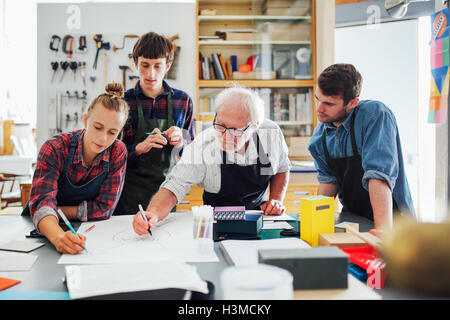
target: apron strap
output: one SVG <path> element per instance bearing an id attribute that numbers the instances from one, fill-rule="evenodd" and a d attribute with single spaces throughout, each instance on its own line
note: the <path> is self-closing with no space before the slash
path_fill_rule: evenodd
<path id="1" fill-rule="evenodd" d="M 357 147 L 354 131 L 354 126 L 356 115 L 357 109 L 354 109 L 353 112 L 351 119 L 351 128 L 350 133 L 352 148 L 353 155 L 359 154 Z"/>
<path id="2" fill-rule="evenodd" d="M 142 105 L 140 98 L 137 95 L 136 97 L 137 108 L 138 114 L 138 129 L 144 123 L 142 123 L 144 119 Z"/>
<path id="3" fill-rule="evenodd" d="M 73 161 L 74 154 L 78 145 L 80 134 L 81 136 L 81 132 L 77 132 L 79 133 L 74 134 L 71 140 L 69 153 L 69 157 L 65 160 L 65 166 L 64 164 L 63 174 L 67 174 L 69 168 Z"/>
<path id="4" fill-rule="evenodd" d="M 172 95 L 170 91 L 168 93 L 167 102 L 168 118 L 168 123 L 174 123 L 173 118 L 173 110 L 172 99 Z"/>

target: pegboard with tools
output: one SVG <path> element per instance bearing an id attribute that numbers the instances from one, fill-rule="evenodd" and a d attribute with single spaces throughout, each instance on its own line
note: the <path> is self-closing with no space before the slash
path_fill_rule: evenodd
<path id="1" fill-rule="evenodd" d="M 126 90 L 135 86 L 139 78 L 131 54 L 134 46 L 140 35 L 132 33 L 122 35 L 98 34 L 71 34 L 65 35 L 55 34 L 49 35 L 49 60 L 48 64 L 50 72 L 49 80 L 50 86 L 48 101 L 49 111 L 49 135 L 75 130 L 83 127 L 82 116 L 91 99 L 103 91 L 108 82 L 120 82 Z M 168 36 L 178 52 L 179 48 L 175 41 L 179 39 L 179 35 Z M 176 69 L 174 65 L 172 73 L 167 75 L 168 78 L 176 78 Z"/>
<path id="2" fill-rule="evenodd" d="M 36 137 L 38 148 L 57 131 L 67 132 L 77 127 L 83 127 L 82 110 L 83 103 L 88 107 L 93 98 L 103 92 L 107 83 L 115 82 L 124 83 L 127 90 L 134 87 L 138 80 L 138 74 L 129 56 L 139 37 L 148 32 L 156 32 L 169 38 L 179 35 L 173 42 L 179 49 L 175 54 L 175 62 L 166 81 L 172 87 L 186 91 L 195 101 L 196 93 L 196 67 L 194 63 L 196 55 L 195 44 L 195 3 L 98 3 L 89 2 L 85 3 L 37 3 L 37 114 Z M 176 17 L 176 23 L 167 23 L 168 11 L 172 17 Z M 67 67 L 64 76 L 61 61 Z M 70 62 L 77 62 L 77 67 L 72 63 L 73 71 L 70 67 Z M 84 90 L 86 93 L 86 100 L 82 99 Z M 93 67 L 97 56 L 96 67 Z M 57 116 L 57 111 L 62 114 Z"/>
<path id="3" fill-rule="evenodd" d="M 140 35 L 130 33 L 122 35 L 88 34 L 69 34 L 65 35 L 57 34 L 49 35 L 49 47 L 48 64 L 49 68 L 48 121 L 48 132 L 50 136 L 63 132 L 75 130 L 83 127 L 82 117 L 92 99 L 104 90 L 107 83 L 113 82 L 121 82 L 126 90 L 135 85 L 138 78 L 131 56 L 132 49 Z"/>

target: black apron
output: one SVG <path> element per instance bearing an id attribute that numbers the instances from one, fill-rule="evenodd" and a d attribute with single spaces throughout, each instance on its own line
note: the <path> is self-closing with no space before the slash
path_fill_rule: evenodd
<path id="1" fill-rule="evenodd" d="M 357 110 L 355 109 L 351 116 L 350 135 L 353 155 L 348 157 L 332 159 L 329 154 L 326 144 L 326 129 L 324 129 L 322 136 L 322 144 L 328 166 L 337 180 L 340 186 L 341 200 L 343 207 L 341 212 L 348 212 L 365 217 L 373 221 L 373 211 L 371 206 L 369 193 L 362 185 L 362 179 L 364 175 L 364 170 L 362 166 L 362 160 L 357 148 L 354 132 L 354 124 Z M 397 206 L 393 198 L 394 213 L 396 210 Z"/>
<path id="2" fill-rule="evenodd" d="M 258 135 L 254 133 L 253 137 L 258 153 L 257 163 L 252 165 L 243 166 L 233 163 L 228 163 L 225 150 L 222 153 L 221 176 L 221 186 L 218 193 L 203 192 L 203 200 L 205 205 L 218 206 L 244 206 L 248 210 L 259 210 L 264 202 L 263 198 L 266 192 L 269 182 L 273 175 L 273 170 L 267 155 L 262 146 Z M 260 170 L 264 170 L 264 174 L 262 175 Z"/>
<path id="3" fill-rule="evenodd" d="M 73 159 L 78 143 L 81 132 L 79 132 L 72 137 L 70 147 L 69 156 L 65 162 L 65 165 L 63 171 L 58 180 L 57 188 L 58 188 L 56 199 L 57 201 L 57 206 L 76 206 L 85 201 L 91 201 L 98 197 L 101 187 L 109 172 L 109 162 L 104 162 L 103 170 L 101 174 L 80 186 L 74 185 L 70 180 L 67 174 L 69 167 L 73 164 Z M 29 215 L 30 213 L 28 201 L 21 215 Z"/>
<path id="4" fill-rule="evenodd" d="M 146 209 L 152 197 L 157 191 L 174 164 L 171 158 L 173 147 L 168 143 L 161 149 L 153 148 L 148 152 L 140 156 L 141 160 L 136 165 L 127 167 L 122 194 L 115 210 L 114 215 L 134 214 L 139 210 L 137 205 L 141 204 Z M 136 96 L 138 115 L 138 126 L 136 131 L 134 143 L 139 143 L 143 141 L 148 137 L 147 132 L 151 132 L 154 128 L 158 128 L 162 132 L 175 125 L 173 118 L 172 96 L 170 91 L 167 98 L 168 119 L 162 119 L 154 118 L 146 119 L 144 118 L 141 100 Z"/>

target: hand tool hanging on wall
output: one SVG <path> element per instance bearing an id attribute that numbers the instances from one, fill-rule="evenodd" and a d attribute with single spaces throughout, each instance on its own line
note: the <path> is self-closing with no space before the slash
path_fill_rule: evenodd
<path id="1" fill-rule="evenodd" d="M 86 53 L 87 51 L 87 46 L 86 35 L 85 37 L 84 35 L 79 37 L 79 45 L 77 49 L 77 52 L 80 53 Z"/>
<path id="2" fill-rule="evenodd" d="M 119 65 L 119 67 L 122 71 L 122 82 L 124 89 L 125 91 L 126 89 L 126 73 L 129 68 L 127 65 Z"/>
<path id="3" fill-rule="evenodd" d="M 122 46 L 120 47 L 118 47 L 114 45 L 113 47 L 113 51 L 116 52 L 118 50 L 124 49 L 125 45 L 125 42 L 126 38 L 137 38 L 140 36 L 132 34 L 127 34 L 129 35 L 124 35 L 123 38 Z"/>
<path id="4" fill-rule="evenodd" d="M 137 81 L 139 78 L 138 76 L 132 75 L 133 76 L 129 76 L 129 78 L 132 82 L 133 89 L 136 85 Z"/>
<path id="5" fill-rule="evenodd" d="M 51 81 L 53 84 L 54 79 L 58 69 L 59 65 L 59 63 L 57 62 L 51 62 L 51 66 L 53 71 L 53 75 L 52 76 Z"/>
<path id="6" fill-rule="evenodd" d="M 70 64 L 70 69 L 72 70 L 74 78 L 74 81 L 76 81 L 76 73 L 77 67 L 78 65 L 76 61 L 71 61 Z"/>
<path id="7" fill-rule="evenodd" d="M 83 115 L 86 109 L 87 101 L 87 94 L 86 90 L 83 90 L 82 92 L 83 96 L 81 97 L 82 101 L 82 108 L 81 108 Z"/>
<path id="8" fill-rule="evenodd" d="M 97 49 L 96 55 L 94 60 L 93 69 L 96 69 L 97 65 L 98 58 L 99 52 L 101 49 L 110 50 L 110 43 L 108 42 L 103 42 L 101 34 L 95 34 L 93 38 L 96 43 Z"/>
<path id="9" fill-rule="evenodd" d="M 53 35 L 51 39 L 50 46 L 50 50 L 55 51 L 55 57 L 57 54 L 59 49 L 60 41 L 61 43 L 61 38 L 57 35 Z"/>
<path id="10" fill-rule="evenodd" d="M 57 133 L 61 133 L 62 131 L 62 95 L 59 91 L 56 95 L 56 131 Z"/>
<path id="11" fill-rule="evenodd" d="M 105 88 L 108 83 L 108 71 L 109 57 L 107 53 L 104 53 L 104 87 L 105 85 Z"/>
<path id="12" fill-rule="evenodd" d="M 68 58 L 72 58 L 73 50 L 72 51 L 73 45 L 73 36 L 69 35 L 66 35 L 63 39 L 62 49 L 64 53 L 66 53 L 68 56 Z M 67 48 L 67 46 L 69 43 L 69 48 Z"/>
<path id="13" fill-rule="evenodd" d="M 78 69 L 80 70 L 80 74 L 82 78 L 84 88 L 86 85 L 86 71 L 85 73 L 86 66 L 86 62 L 82 61 L 80 62 L 78 62 Z"/>
<path id="14" fill-rule="evenodd" d="M 60 64 L 61 68 L 63 71 L 62 76 L 61 74 L 60 82 L 62 82 L 64 76 L 66 71 L 68 68 L 70 64 L 68 63 L 70 62 L 65 61 L 61 61 Z"/>

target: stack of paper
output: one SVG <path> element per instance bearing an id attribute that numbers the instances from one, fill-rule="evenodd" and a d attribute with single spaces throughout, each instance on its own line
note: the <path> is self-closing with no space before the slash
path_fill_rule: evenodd
<path id="1" fill-rule="evenodd" d="M 153 262 L 149 263 L 117 264 L 103 265 L 66 266 L 66 276 L 69 293 L 71 298 L 75 299 L 119 293 L 144 291 L 171 288 L 182 289 L 204 293 L 208 293 L 207 283 L 200 278 L 195 267 L 184 263 L 176 262 Z"/>

